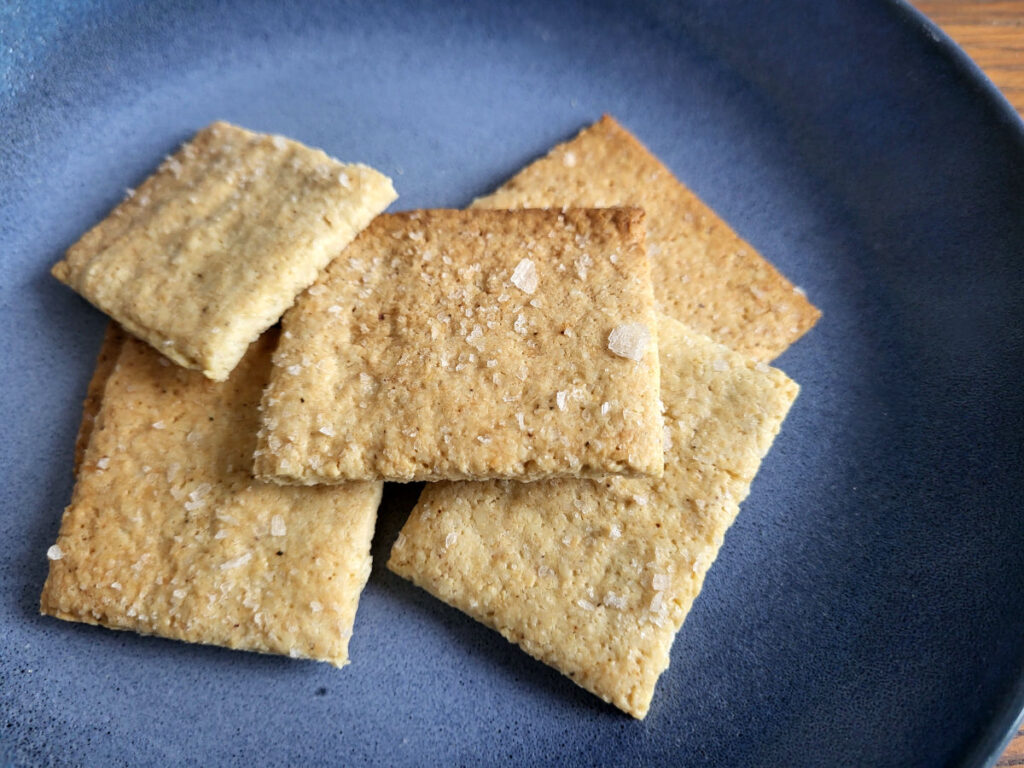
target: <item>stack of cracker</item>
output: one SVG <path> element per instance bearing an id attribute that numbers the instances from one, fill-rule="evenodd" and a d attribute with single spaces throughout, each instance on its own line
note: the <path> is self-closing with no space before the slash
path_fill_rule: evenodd
<path id="1" fill-rule="evenodd" d="M 817 309 L 613 120 L 607 116 L 466 209 L 381 213 L 395 196 L 388 179 L 365 166 L 345 165 L 291 141 L 218 123 L 204 130 L 73 248 L 53 273 L 114 318 L 89 388 L 76 454 L 77 483 L 50 558 L 41 610 L 57 617 L 189 641 L 345 663 L 358 597 L 369 575 L 369 547 L 383 482 L 429 482 L 394 545 L 388 567 L 477 619 L 602 698 L 640 719 L 646 714 L 673 641 L 799 387 L 768 363 L 818 319 Z"/>

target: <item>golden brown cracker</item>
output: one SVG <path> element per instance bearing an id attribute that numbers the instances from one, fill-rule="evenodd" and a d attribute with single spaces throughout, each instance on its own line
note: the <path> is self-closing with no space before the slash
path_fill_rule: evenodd
<path id="1" fill-rule="evenodd" d="M 717 341 L 758 360 L 772 360 L 814 325 L 821 313 L 806 297 L 672 174 L 645 146 L 607 114 L 568 142 L 556 146 L 546 156 L 529 165 L 493 193 L 473 202 L 475 208 L 635 206 L 646 210 L 647 244 L 659 309 Z"/>
<path id="2" fill-rule="evenodd" d="M 186 641 L 323 660 L 339 666 L 345 664 L 358 598 L 370 572 L 370 544 L 382 484 L 369 482 L 318 488 L 288 488 L 255 482 L 249 473 L 258 420 L 257 404 L 269 370 L 274 332 L 256 341 L 227 382 L 217 383 L 172 364 L 137 339 L 126 338 L 109 374 L 69 507 L 65 511 L 56 545 L 50 548 L 50 572 L 41 597 L 41 612 L 61 618 Z"/>
<path id="3" fill-rule="evenodd" d="M 372 478 L 401 481 L 504 477 L 524 480 L 556 476 L 603 476 L 610 473 L 661 475 L 662 467 L 656 320 L 648 263 L 643 249 L 641 212 L 629 209 L 551 211 L 422 211 L 380 216 L 285 314 L 283 335 L 264 402 L 264 422 L 255 463 L 257 476 L 291 483 L 323 483 Z"/>
<path id="4" fill-rule="evenodd" d="M 396 197 L 389 178 L 363 165 L 344 165 L 320 151 L 280 137 L 255 133 L 218 121 L 200 132 L 104 219 L 73 245 L 51 272 L 130 331 L 182 366 L 200 370 L 213 380 L 224 380 L 259 334 L 274 324 L 327 263 Z"/>
<path id="5" fill-rule="evenodd" d="M 645 717 L 659 676 L 669 664 L 669 650 L 760 464 L 799 388 L 779 371 L 730 351 L 664 317 L 660 326 L 665 418 L 665 476 L 659 480 L 612 478 L 601 481 L 562 479 L 526 484 L 501 481 L 446 483 L 427 486 L 392 549 L 388 568 L 498 631 L 535 657 L 559 669 L 578 684 L 635 717 Z"/>

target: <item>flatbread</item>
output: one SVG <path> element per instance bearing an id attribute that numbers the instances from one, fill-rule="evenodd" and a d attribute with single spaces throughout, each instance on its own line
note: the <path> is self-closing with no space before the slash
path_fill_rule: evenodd
<path id="1" fill-rule="evenodd" d="M 807 298 L 683 184 L 628 131 L 607 115 L 568 142 L 555 146 L 546 156 L 529 165 L 493 193 L 474 201 L 473 208 L 636 206 L 646 211 L 647 245 L 660 310 L 717 341 L 758 360 L 773 360 L 815 324 L 821 313 Z"/>
<path id="2" fill-rule="evenodd" d="M 380 216 L 298 301 L 283 319 L 284 332 L 264 402 L 264 420 L 254 466 L 258 477 L 284 483 L 324 483 L 375 478 L 395 481 L 502 478 L 533 480 L 551 476 L 660 475 L 663 468 L 654 300 L 643 242 L 642 213 L 631 209 L 549 211 L 423 211 Z"/>
<path id="3" fill-rule="evenodd" d="M 611 478 L 603 481 L 564 479 L 528 484 L 506 482 L 444 483 L 427 486 L 393 547 L 388 567 L 437 597 L 491 627 L 535 657 L 555 667 L 583 687 L 637 718 L 646 716 L 659 676 L 669 664 L 669 650 L 758 468 L 797 393 L 799 387 L 779 371 L 729 351 L 666 317 L 660 325 L 662 396 L 665 403 L 665 476 L 660 480 Z"/>
<path id="4" fill-rule="evenodd" d="M 219 121 L 201 131 L 103 220 L 69 249 L 64 259 L 54 266 L 52 273 L 134 334 L 180 365 L 199 370 L 214 380 L 225 380 L 252 341 L 278 320 L 300 292 L 313 283 L 320 270 L 396 197 L 389 178 L 363 165 L 345 165 L 316 150 L 278 136 L 259 134 Z"/>
<path id="5" fill-rule="evenodd" d="M 64 619 L 187 641 L 322 660 L 341 666 L 348 662 L 348 644 L 360 593 L 370 573 L 370 543 L 382 486 L 379 482 L 354 483 L 326 488 L 287 488 L 255 482 L 250 474 L 260 395 L 268 373 L 275 334 L 271 331 L 255 343 L 227 382 L 218 384 L 171 364 L 139 340 L 125 337 L 109 371 L 69 508 L 65 510 L 57 543 L 49 549 L 50 571 L 41 598 L 41 612 Z M 118 341 L 108 334 L 108 353 Z"/>

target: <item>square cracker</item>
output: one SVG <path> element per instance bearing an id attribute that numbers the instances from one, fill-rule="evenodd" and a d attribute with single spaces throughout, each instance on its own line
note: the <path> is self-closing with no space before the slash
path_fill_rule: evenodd
<path id="1" fill-rule="evenodd" d="M 256 475 L 281 482 L 322 483 L 375 478 L 396 481 L 499 478 L 527 480 L 558 476 L 603 476 L 610 473 L 660 476 L 663 470 L 656 323 L 648 263 L 643 246 L 642 213 L 634 209 L 550 211 L 422 211 L 378 217 L 283 318 L 284 332 L 264 402 L 264 421 L 255 462 Z M 609 336 L 620 326 L 649 328 L 650 340 L 637 361 L 610 352 Z"/>
<path id="2" fill-rule="evenodd" d="M 171 364 L 139 340 L 125 337 L 109 371 L 70 505 L 65 511 L 41 600 L 41 612 L 65 619 L 188 641 L 323 660 L 344 666 L 358 599 L 370 571 L 370 545 L 382 483 L 368 482 L 325 488 L 287 488 L 253 482 L 249 470 L 258 418 L 257 404 L 269 370 L 274 333 L 268 333 L 253 345 L 228 382 L 218 384 Z"/>
<path id="3" fill-rule="evenodd" d="M 627 205 L 646 210 L 647 241 L 659 309 L 721 343 L 758 360 L 772 360 L 813 326 L 821 312 L 796 288 L 684 185 L 630 133 L 607 115 L 568 142 L 556 146 L 546 156 L 529 165 L 492 194 L 474 201 L 473 207 L 499 208 Z"/>
<path id="4" fill-rule="evenodd" d="M 553 480 L 541 483 L 445 483 L 426 487 L 392 549 L 388 568 L 491 627 L 535 657 L 559 669 L 578 684 L 639 719 L 647 713 L 658 677 L 668 665 L 671 644 L 701 587 L 703 578 L 799 388 L 781 372 L 729 351 L 666 317 L 661 323 L 662 396 L 666 405 L 664 479 Z"/>
<path id="5" fill-rule="evenodd" d="M 312 284 L 321 269 L 396 197 L 389 178 L 366 166 L 341 164 L 323 152 L 277 136 L 258 134 L 218 121 L 202 131 L 66 252 L 65 258 L 53 267 L 53 274 L 133 333 L 182 366 L 201 370 L 213 380 L 224 380 L 259 334 L 275 323 L 303 289 Z"/>

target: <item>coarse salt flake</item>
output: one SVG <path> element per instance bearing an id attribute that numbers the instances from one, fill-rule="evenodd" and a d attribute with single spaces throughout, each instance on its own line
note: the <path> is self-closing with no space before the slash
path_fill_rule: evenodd
<path id="1" fill-rule="evenodd" d="M 568 391 L 558 391 L 556 394 L 556 401 L 557 407 L 562 411 L 566 411 L 567 405 Z"/>
<path id="2" fill-rule="evenodd" d="M 49 560 L 54 561 L 62 559 L 64 553 L 63 552 L 59 545 L 55 544 L 48 548 L 46 555 Z"/>
<path id="3" fill-rule="evenodd" d="M 627 323 L 617 327 L 611 331 L 608 340 L 608 349 L 616 355 L 639 362 L 643 357 L 651 338 L 650 332 L 643 323 Z"/>
<path id="4" fill-rule="evenodd" d="M 322 612 L 323 608 L 322 604 L 318 601 L 310 601 L 310 608 L 313 613 L 317 613 Z"/>
<path id="5" fill-rule="evenodd" d="M 318 430 L 319 433 L 329 437 L 336 435 L 334 429 L 329 425 L 322 425 Z"/>
<path id="6" fill-rule="evenodd" d="M 244 554 L 220 564 L 220 570 L 230 570 L 244 565 L 250 561 L 252 557 L 252 552 L 246 552 Z"/>
<path id="7" fill-rule="evenodd" d="M 270 526 L 270 532 L 272 536 L 279 537 L 285 536 L 287 531 L 285 521 L 281 515 L 275 515 L 271 517 Z"/>
<path id="8" fill-rule="evenodd" d="M 596 606 L 591 602 L 585 599 L 580 598 L 576 602 L 577 605 L 584 610 L 589 611 L 595 610 Z"/>
<path id="9" fill-rule="evenodd" d="M 445 549 L 449 548 L 454 545 L 457 539 L 457 533 L 453 531 L 447 534 L 446 536 L 444 545 Z"/>
<path id="10" fill-rule="evenodd" d="M 101 457 L 96 463 L 97 468 L 104 470 L 108 468 L 111 460 L 107 457 Z"/>
<path id="11" fill-rule="evenodd" d="M 530 258 L 524 258 L 518 263 L 513 272 L 511 278 L 511 282 L 516 286 L 528 294 L 533 294 L 536 290 L 539 282 L 535 264 Z"/>
<path id="12" fill-rule="evenodd" d="M 670 578 L 667 574 L 661 573 L 655 573 L 652 577 L 652 588 L 656 591 L 663 591 L 669 587 L 670 583 Z"/>
<path id="13" fill-rule="evenodd" d="M 166 425 L 163 421 L 158 421 L 151 424 L 152 428 L 155 429 L 160 430 L 164 429 Z"/>

